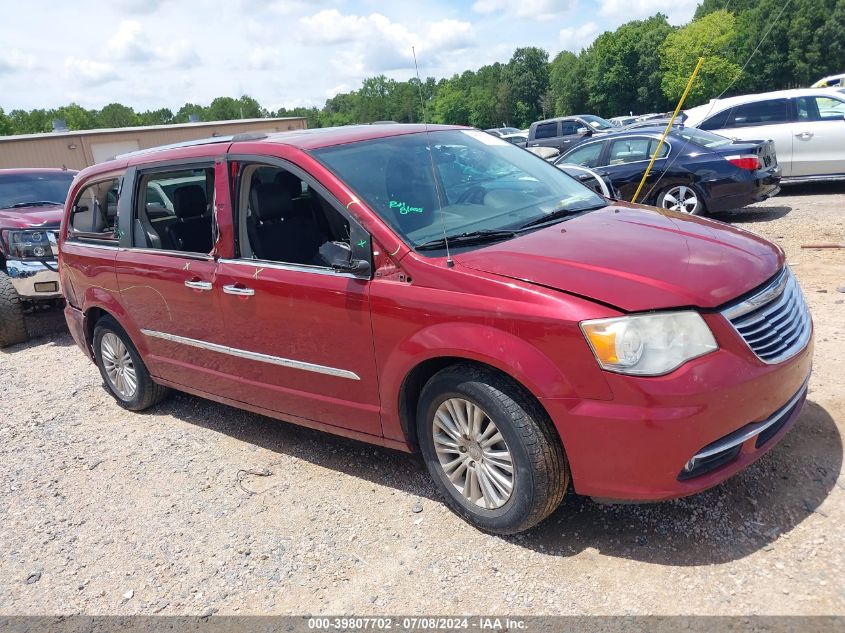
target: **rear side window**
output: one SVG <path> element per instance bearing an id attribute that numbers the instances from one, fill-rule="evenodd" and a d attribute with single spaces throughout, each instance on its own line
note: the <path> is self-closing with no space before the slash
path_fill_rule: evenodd
<path id="1" fill-rule="evenodd" d="M 599 165 L 599 159 L 603 145 L 603 143 L 591 143 L 573 151 L 569 154 L 560 162 L 574 164 L 592 168 Z"/>
<path id="2" fill-rule="evenodd" d="M 138 247 L 199 254 L 209 254 L 213 247 L 215 231 L 212 211 L 214 191 L 214 171 L 212 166 L 203 166 L 179 169 L 172 171 L 143 174 L 139 177 L 139 190 L 133 213 L 133 246 Z"/>
<path id="3" fill-rule="evenodd" d="M 535 139 L 552 138 L 558 136 L 557 127 L 557 123 L 547 123 L 538 125 L 535 131 Z"/>
<path id="4" fill-rule="evenodd" d="M 699 128 L 707 130 L 770 125 L 790 122 L 788 99 L 772 99 L 735 106 L 707 119 Z"/>
<path id="5" fill-rule="evenodd" d="M 113 178 L 88 185 L 81 191 L 75 200 L 71 210 L 68 239 L 84 241 L 88 240 L 114 242 L 116 245 L 118 238 L 117 231 L 119 188 L 120 182 L 118 178 Z"/>

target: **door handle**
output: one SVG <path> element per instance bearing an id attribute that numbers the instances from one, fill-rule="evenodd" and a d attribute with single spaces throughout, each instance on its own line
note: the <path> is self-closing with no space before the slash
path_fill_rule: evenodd
<path id="1" fill-rule="evenodd" d="M 223 285 L 223 292 L 227 294 L 239 296 L 252 296 L 255 294 L 255 290 L 251 288 L 248 288 L 236 285 Z"/>
<path id="2" fill-rule="evenodd" d="M 799 133 L 795 134 L 796 137 L 803 139 L 808 139 L 813 137 L 813 133 L 808 131 L 806 131 Z"/>
<path id="3" fill-rule="evenodd" d="M 187 287 L 196 290 L 204 291 L 208 291 L 212 289 L 212 283 L 210 282 L 198 280 L 186 280 L 183 284 Z"/>

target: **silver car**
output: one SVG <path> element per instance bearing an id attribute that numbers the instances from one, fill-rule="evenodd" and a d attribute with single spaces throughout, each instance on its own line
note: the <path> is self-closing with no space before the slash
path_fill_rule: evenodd
<path id="1" fill-rule="evenodd" d="M 685 111 L 684 125 L 716 132 L 724 136 L 742 140 L 773 140 L 785 180 L 804 180 L 845 178 L 845 94 L 838 89 L 798 89 L 740 96 L 717 100 Z"/>

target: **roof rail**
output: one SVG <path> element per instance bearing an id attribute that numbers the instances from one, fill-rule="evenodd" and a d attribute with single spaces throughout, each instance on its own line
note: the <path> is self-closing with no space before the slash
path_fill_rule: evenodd
<path id="1" fill-rule="evenodd" d="M 126 153 L 116 155 L 114 159 L 124 159 L 133 157 L 146 155 L 152 153 L 165 150 L 228 142 L 233 142 L 240 135 L 230 136 L 220 136 L 181 142 L 153 147 Z"/>
<path id="2" fill-rule="evenodd" d="M 268 136 L 266 133 L 256 132 L 247 132 L 233 135 L 230 139 L 234 142 L 240 142 L 247 141 L 260 140 L 268 138 Z"/>

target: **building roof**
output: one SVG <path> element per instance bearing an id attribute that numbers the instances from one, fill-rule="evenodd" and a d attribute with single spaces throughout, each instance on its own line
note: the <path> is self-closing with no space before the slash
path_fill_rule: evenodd
<path id="1" fill-rule="evenodd" d="M 183 128 L 198 128 L 214 126 L 224 126 L 263 122 L 268 123 L 303 119 L 306 117 L 277 117 L 273 118 L 259 118 L 213 121 L 202 121 L 173 124 L 166 124 L 147 126 L 138 126 L 115 128 L 102 128 L 86 130 L 65 130 L 31 134 L 25 134 L 0 136 L 0 142 L 54 138 L 68 135 L 83 136 L 114 133 L 124 133 L 141 131 L 164 130 L 169 130 Z"/>

